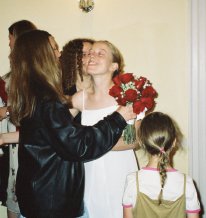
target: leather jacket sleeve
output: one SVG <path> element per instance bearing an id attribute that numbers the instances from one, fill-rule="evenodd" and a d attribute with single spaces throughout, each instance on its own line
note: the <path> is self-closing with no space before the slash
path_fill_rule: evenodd
<path id="1" fill-rule="evenodd" d="M 93 126 L 82 126 L 73 122 L 72 116 L 65 105 L 59 102 L 49 102 L 43 108 L 43 120 L 46 124 L 49 131 L 52 142 L 53 147 L 59 155 L 65 159 L 76 161 L 86 161 L 95 159 L 101 156 L 110 150 L 116 144 L 122 133 L 122 132 L 126 125 L 126 122 L 122 116 L 118 112 L 114 112 L 113 114 L 108 116 Z"/>

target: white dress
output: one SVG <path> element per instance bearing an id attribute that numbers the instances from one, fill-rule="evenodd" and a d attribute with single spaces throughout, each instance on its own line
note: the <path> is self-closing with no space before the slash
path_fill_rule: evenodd
<path id="1" fill-rule="evenodd" d="M 85 194 L 84 201 L 89 213 L 89 218 L 123 218 L 122 199 L 123 194 L 125 181 L 126 177 L 129 172 L 133 172 L 137 170 L 137 164 L 134 152 L 133 150 L 128 150 L 124 151 L 111 151 L 106 154 L 100 158 L 96 160 L 89 162 L 85 163 Z M 117 105 L 95 110 L 87 110 L 83 109 L 82 114 L 82 119 L 81 123 L 88 126 L 93 125 L 106 116 L 117 110 Z"/>

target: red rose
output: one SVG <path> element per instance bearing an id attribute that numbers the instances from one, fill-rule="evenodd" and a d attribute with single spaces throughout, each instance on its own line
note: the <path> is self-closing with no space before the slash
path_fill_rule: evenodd
<path id="1" fill-rule="evenodd" d="M 6 104 L 7 102 L 7 96 L 8 98 L 6 91 L 5 85 L 5 81 L 1 78 L 0 79 L 0 97 L 1 97 L 3 102 Z"/>
<path id="2" fill-rule="evenodd" d="M 114 77 L 113 80 L 114 84 L 115 84 L 119 86 L 121 85 L 120 75 L 118 75 Z"/>
<path id="3" fill-rule="evenodd" d="M 122 83 L 126 84 L 127 83 L 134 80 L 134 77 L 132 73 L 125 73 L 120 75 L 119 76 L 119 77 Z"/>
<path id="4" fill-rule="evenodd" d="M 146 81 L 147 81 L 146 78 L 142 77 L 141 77 L 137 80 L 135 80 L 135 85 L 138 90 L 141 90 L 143 87 Z"/>
<path id="5" fill-rule="evenodd" d="M 157 93 L 155 89 L 151 86 L 147 86 L 142 92 L 142 97 L 153 97 L 153 98 L 157 96 Z"/>
<path id="6" fill-rule="evenodd" d="M 141 101 L 145 106 L 148 110 L 152 108 L 153 108 L 153 107 L 155 103 L 153 98 L 149 97 L 144 97 L 140 99 L 142 100 Z"/>
<path id="7" fill-rule="evenodd" d="M 145 105 L 139 100 L 133 103 L 133 112 L 137 114 L 139 114 L 139 113 L 144 111 L 145 107 Z"/>
<path id="8" fill-rule="evenodd" d="M 136 90 L 133 89 L 129 89 L 125 91 L 125 97 L 128 102 L 134 102 L 136 100 L 138 95 Z"/>
<path id="9" fill-rule="evenodd" d="M 126 106 L 127 101 L 126 98 L 122 97 L 124 98 L 120 97 L 118 97 L 116 100 L 118 104 L 122 106 Z"/>
<path id="10" fill-rule="evenodd" d="M 122 90 L 119 86 L 115 85 L 109 90 L 109 95 L 114 96 L 112 97 L 117 97 L 121 95 Z"/>
<path id="11" fill-rule="evenodd" d="M 149 111 L 151 109 L 155 106 L 155 102 L 154 100 L 157 96 L 158 95 L 156 91 L 152 86 L 150 82 L 147 78 L 143 77 L 140 77 L 136 80 L 132 73 L 126 73 L 124 74 L 118 75 L 113 79 L 114 82 L 114 86 L 109 90 L 109 94 L 114 97 L 119 105 L 126 106 L 128 102 L 129 103 L 133 103 L 133 111 L 137 114 L 142 113 L 146 107 Z M 120 86 L 127 87 L 127 85 L 123 85 L 129 83 L 132 82 L 135 86 L 136 87 L 132 87 L 125 91 Z"/>

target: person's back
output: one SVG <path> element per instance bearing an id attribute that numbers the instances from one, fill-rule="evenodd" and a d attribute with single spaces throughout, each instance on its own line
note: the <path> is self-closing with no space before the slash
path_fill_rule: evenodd
<path id="1" fill-rule="evenodd" d="M 78 125 L 72 122 L 72 117 L 68 110 L 68 103 L 63 93 L 61 82 L 61 72 L 56 54 L 56 47 L 54 47 L 54 38 L 47 32 L 40 30 L 34 30 L 23 34 L 16 40 L 11 58 L 11 67 L 12 71 L 11 80 L 11 84 L 12 88 L 10 93 L 11 111 L 11 118 L 15 125 L 19 126 L 19 166 L 17 176 L 17 197 L 22 215 L 28 218 L 60 218 L 73 218 L 83 215 L 84 168 L 83 161 L 89 161 L 97 158 L 103 155 L 111 149 L 115 145 L 122 133 L 126 125 L 126 121 L 135 118 L 132 107 L 119 107 L 117 111 L 112 114 L 92 127 L 86 127 Z M 1 143 L 6 143 L 10 142 L 0 135 Z M 22 81 L 21 85 L 18 81 Z"/>
<path id="2" fill-rule="evenodd" d="M 146 116 L 141 123 L 138 133 L 140 143 L 149 155 L 149 161 L 146 167 L 142 168 L 138 173 L 129 174 L 127 177 L 123 199 L 124 214 L 124 218 L 134 218 L 138 217 L 151 218 L 181 218 L 186 217 L 195 218 L 199 218 L 200 205 L 197 197 L 197 193 L 194 185 L 192 179 L 173 168 L 169 164 L 169 156 L 171 151 L 175 146 L 177 135 L 177 130 L 173 122 L 169 116 L 158 112 L 154 112 Z"/>
<path id="3" fill-rule="evenodd" d="M 186 176 L 184 181 L 184 174 L 172 168 L 167 170 L 167 181 L 164 186 L 161 204 L 159 206 L 158 197 L 161 189 L 159 172 L 157 168 L 144 167 L 137 173 L 135 172 L 128 175 L 124 194 L 123 203 L 124 208 L 132 208 L 132 213 L 134 214 L 134 218 L 137 217 L 141 217 L 148 218 L 146 217 L 158 218 L 156 217 L 165 218 L 174 218 L 185 217 L 187 213 L 192 213 L 194 214 L 199 212 L 199 203 L 197 199 L 197 195 L 192 179 L 188 176 Z M 184 189 L 184 184 L 185 186 L 186 189 Z"/>

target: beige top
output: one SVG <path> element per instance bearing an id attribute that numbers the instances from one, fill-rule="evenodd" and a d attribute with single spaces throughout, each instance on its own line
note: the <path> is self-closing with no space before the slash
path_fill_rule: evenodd
<path id="1" fill-rule="evenodd" d="M 184 218 L 186 217 L 185 208 L 185 195 L 186 181 L 186 177 L 184 174 L 184 191 L 182 196 L 181 196 L 175 201 L 162 200 L 162 202 L 159 206 L 158 201 L 159 200 L 153 200 L 143 193 L 139 192 L 138 173 L 137 174 L 137 190 L 138 198 L 136 202 L 137 202 L 134 208 L 133 209 L 133 214 L 134 218 L 180 218 Z"/>

